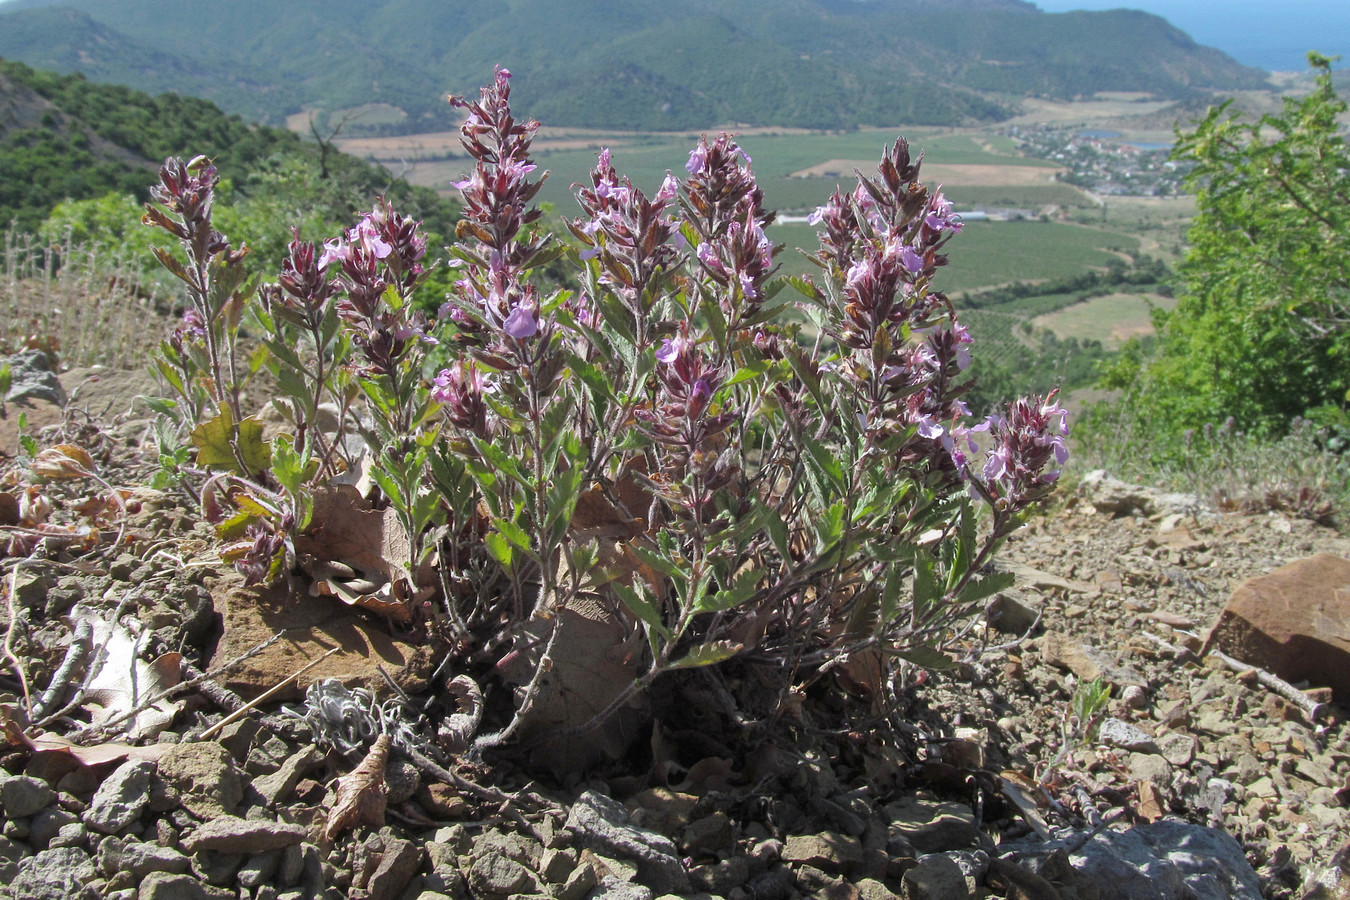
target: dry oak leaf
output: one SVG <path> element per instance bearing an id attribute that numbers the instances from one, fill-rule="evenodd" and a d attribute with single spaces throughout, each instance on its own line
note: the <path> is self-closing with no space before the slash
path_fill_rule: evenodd
<path id="1" fill-rule="evenodd" d="M 391 741 L 387 734 L 381 734 L 376 740 L 369 753 L 356 769 L 338 779 L 335 799 L 325 824 L 325 836 L 330 841 L 343 831 L 364 825 L 377 828 L 384 825 L 387 802 L 387 789 L 385 773 Z"/>

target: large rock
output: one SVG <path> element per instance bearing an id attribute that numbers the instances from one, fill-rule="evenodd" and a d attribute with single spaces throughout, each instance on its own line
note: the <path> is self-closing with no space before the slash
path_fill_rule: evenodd
<path id="1" fill-rule="evenodd" d="M 232 815 L 244 796 L 240 773 L 225 748 L 217 742 L 188 742 L 172 746 L 161 758 L 158 765 L 158 784 L 154 785 L 149 802 L 152 808 L 163 811 L 180 804 L 196 816 L 207 820 Z"/>
<path id="2" fill-rule="evenodd" d="M 340 649 L 295 680 L 281 694 L 281 699 L 299 699 L 310 684 L 328 678 L 337 678 L 350 688 L 388 689 L 380 671 L 381 666 L 412 694 L 424 688 L 433 663 L 430 650 L 393 637 L 388 623 L 346 605 L 336 598 L 308 596 L 302 589 L 289 589 L 284 581 L 275 587 L 246 587 L 231 578 L 213 591 L 216 608 L 222 612 L 223 634 L 210 665 L 216 667 L 239 658 L 280 631 L 287 637 L 234 666 L 221 680 L 226 687 L 250 699 L 283 682 L 312 661 L 325 656 L 334 646 Z"/>
<path id="3" fill-rule="evenodd" d="M 11 356 L 3 362 L 10 367 L 11 381 L 9 389 L 4 399 L 9 403 L 37 400 L 63 407 L 67 401 L 67 394 L 52 366 L 52 360 L 45 351 L 37 350 L 25 350 Z"/>
<path id="4" fill-rule="evenodd" d="M 1350 702 L 1350 561 L 1330 554 L 1318 554 L 1245 581 L 1235 589 L 1210 631 L 1205 644 L 1205 653 L 1216 649 L 1249 664 L 1268 670 L 1290 682 L 1306 680 L 1314 685 L 1330 687 L 1340 702 Z"/>
<path id="5" fill-rule="evenodd" d="M 18 873 L 9 886 L 13 897 L 28 900 L 96 900 L 98 891 L 89 883 L 97 874 L 93 861 L 84 850 L 72 847 L 61 847 L 41 852 L 20 862 Z"/>
<path id="6" fill-rule="evenodd" d="M 669 838 L 652 831 L 634 826 L 623 806 L 613 799 L 593 791 L 585 791 L 572 807 L 566 825 L 577 844 L 598 853 L 631 861 L 636 864 L 641 882 L 663 892 L 688 890 L 689 881 L 676 846 Z"/>
<path id="7" fill-rule="evenodd" d="M 1108 475 L 1105 470 L 1093 470 L 1080 481 L 1078 491 L 1097 511 L 1117 517 L 1135 514 L 1153 516 L 1193 512 L 1202 506 L 1198 496 L 1191 494 L 1165 492 L 1155 488 L 1126 483 Z"/>
<path id="8" fill-rule="evenodd" d="M 148 801 L 148 791 L 155 765 L 147 760 L 133 759 L 122 764 L 107 778 L 94 795 L 89 808 L 84 815 L 84 822 L 91 830 L 105 834 L 114 834 L 138 821 Z"/>
<path id="9" fill-rule="evenodd" d="M 1258 900 L 1262 896 L 1258 879 L 1236 840 L 1221 831 L 1177 821 L 1163 821 L 1119 831 L 1105 830 L 1069 852 L 1068 861 L 1072 867 L 1052 876 L 1046 870 L 1036 873 L 1061 883 L 1074 883 L 1078 896 L 1094 896 L 1101 900 Z M 1059 853 L 1045 854 L 1057 845 L 1069 849 L 1079 838 L 1069 835 L 1041 847 L 1037 855 L 1043 862 L 1064 857 Z"/>

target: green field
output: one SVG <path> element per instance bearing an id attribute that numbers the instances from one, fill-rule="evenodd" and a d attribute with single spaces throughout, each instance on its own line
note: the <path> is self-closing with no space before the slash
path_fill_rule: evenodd
<path id="1" fill-rule="evenodd" d="M 1155 306 L 1170 310 L 1175 306 L 1177 300 L 1154 294 L 1139 294 L 1119 293 L 1090 299 L 1064 308 L 1051 314 L 1037 317 L 1032 320 L 1034 326 L 1052 331 L 1062 340 L 1070 337 L 1099 339 L 1108 349 L 1116 349 L 1131 337 L 1152 333 L 1152 311 Z"/>
<path id="2" fill-rule="evenodd" d="M 900 135 L 896 131 L 871 130 L 841 133 L 751 133 L 737 139 L 753 160 L 753 167 L 770 208 L 786 211 L 807 211 L 823 203 L 837 185 L 852 186 L 853 178 L 848 169 L 833 177 L 793 175 L 830 160 L 856 161 L 864 172 L 871 175 L 885 147 Z M 615 168 L 643 190 L 654 193 L 667 171 L 682 173 L 697 134 L 642 134 L 556 131 L 535 143 L 535 163 L 552 173 L 538 196 L 564 215 L 575 209 L 572 184 L 584 183 L 601 147 L 610 147 Z M 978 139 L 970 134 L 940 134 L 931 129 L 905 129 L 914 155 L 922 151 L 926 163 L 941 165 L 974 165 L 1045 169 L 1054 167 L 1043 161 L 1017 156 L 1009 138 Z M 1040 208 L 1051 203 L 1074 208 L 1091 204 L 1079 191 L 1064 185 L 1012 185 L 953 186 L 946 191 L 958 203 Z M 469 164 L 461 152 L 452 150 L 409 160 L 381 159 L 390 166 L 406 163 L 412 166 L 411 181 L 440 189 L 463 175 Z"/>
<path id="3" fill-rule="evenodd" d="M 957 292 L 1017 281 L 1040 281 L 1072 276 L 1090 268 L 1106 267 L 1116 255 L 1115 251 L 1133 251 L 1138 249 L 1140 240 L 1130 235 L 1051 222 L 1023 221 L 1019 222 L 971 222 L 947 244 L 950 264 L 939 271 L 936 282 L 941 290 Z M 819 245 L 815 229 L 805 224 L 775 225 L 768 231 L 772 239 L 787 246 L 780 259 L 785 274 L 798 274 L 814 271 L 815 267 L 803 260 L 799 248 L 814 252 Z"/>
<path id="4" fill-rule="evenodd" d="M 1173 256 L 1194 204 L 1188 199 L 1155 201 L 1145 198 L 1112 198 L 1105 208 L 1074 187 L 1050 181 L 1047 161 L 1022 158 L 1010 137 L 979 132 L 932 129 L 905 129 L 913 154 L 924 153 L 924 182 L 935 188 L 939 185 L 960 210 L 1019 209 L 1035 218 L 1007 222 L 971 220 L 947 246 L 951 264 L 939 271 L 935 286 L 952 294 L 959 308 L 962 292 L 1015 282 L 1047 282 L 1069 278 L 1134 254 Z M 855 166 L 871 175 L 884 149 L 898 134 L 887 130 L 840 132 L 754 131 L 737 138 L 750 157 L 768 206 L 798 220 L 770 228 L 771 239 L 786 246 L 779 260 L 782 274 L 800 275 L 820 271 L 802 257 L 818 248 L 817 233 L 799 217 L 825 202 L 837 185 L 851 190 Z M 565 217 L 577 214 L 573 184 L 586 183 L 600 147 L 610 147 L 615 168 L 645 192 L 655 192 L 668 170 L 681 175 L 698 134 L 608 132 L 548 128 L 535 139 L 534 155 L 539 168 L 551 172 L 537 198 Z M 387 158 L 386 165 L 410 167 L 412 181 L 443 190 L 466 173 L 470 162 L 449 134 L 390 139 L 390 144 L 360 140 L 360 153 Z M 1023 298 L 994 310 L 962 312 L 990 352 L 1013 348 L 1018 339 L 1013 327 L 1026 320 L 1075 303 L 1082 297 L 1053 294 Z M 1073 327 L 1075 336 L 1109 339 L 1114 330 L 1139 324 L 1115 322 L 1101 305 L 1091 305 Z M 1099 313 L 1107 317 L 1095 331 L 1090 318 Z"/>

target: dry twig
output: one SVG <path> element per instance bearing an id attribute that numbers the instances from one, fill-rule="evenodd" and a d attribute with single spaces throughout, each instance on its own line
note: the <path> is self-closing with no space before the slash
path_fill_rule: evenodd
<path id="1" fill-rule="evenodd" d="M 33 719 L 39 720 L 43 719 L 47 711 L 59 703 L 75 674 L 81 667 L 87 664 L 92 648 L 92 625 L 86 620 L 81 620 L 77 624 L 63 661 L 52 677 L 47 688 L 39 699 L 32 712 Z"/>
<path id="2" fill-rule="evenodd" d="M 221 730 L 227 725 L 241 717 L 267 700 L 286 687 L 302 675 L 315 667 L 341 649 L 340 647 L 333 647 L 326 654 L 311 661 L 288 677 L 238 709 L 232 712 L 202 733 L 200 739 L 206 740 Z"/>
<path id="3" fill-rule="evenodd" d="M 1216 657 L 1232 670 L 1241 673 L 1249 671 L 1254 672 L 1258 681 L 1265 686 L 1290 701 L 1304 711 L 1311 721 L 1315 722 L 1326 714 L 1329 704 L 1315 701 L 1304 692 L 1275 674 L 1261 668 L 1236 659 L 1218 650 L 1211 650 L 1210 655 Z"/>
<path id="4" fill-rule="evenodd" d="M 20 561 L 10 572 L 7 596 L 8 625 L 3 645 L 3 652 L 13 668 L 21 685 L 25 703 L 25 709 L 31 718 L 33 706 L 27 676 L 22 662 L 15 653 L 12 644 L 14 631 L 18 620 L 16 604 L 17 584 L 17 574 L 24 561 Z"/>

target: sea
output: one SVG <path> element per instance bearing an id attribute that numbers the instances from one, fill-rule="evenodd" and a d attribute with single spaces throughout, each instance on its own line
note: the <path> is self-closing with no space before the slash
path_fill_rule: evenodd
<path id="1" fill-rule="evenodd" d="M 1307 67 L 1306 54 L 1310 50 L 1343 59 L 1332 68 L 1350 67 L 1350 0 L 1033 0 L 1045 12 L 1061 12 L 1077 9 L 1097 10 L 1123 8 L 1140 9 L 1163 17 L 1201 44 L 1218 48 L 1241 63 L 1271 71 L 1304 71 Z"/>

